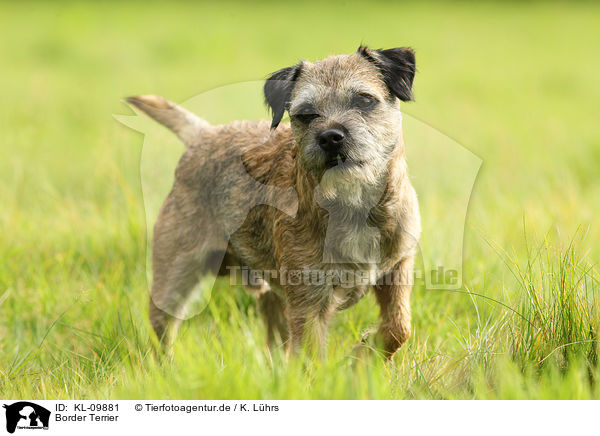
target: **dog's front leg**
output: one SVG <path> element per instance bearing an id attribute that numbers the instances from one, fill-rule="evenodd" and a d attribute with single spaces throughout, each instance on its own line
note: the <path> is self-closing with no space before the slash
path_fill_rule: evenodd
<path id="1" fill-rule="evenodd" d="M 309 288 L 294 286 L 289 286 L 286 288 L 287 298 L 287 306 L 286 313 L 289 325 L 290 341 L 289 354 L 293 356 L 298 355 L 303 348 L 310 356 L 321 358 L 325 357 L 328 324 L 334 312 L 334 306 L 328 302 L 327 298 L 317 298 L 325 292 L 320 289 Z"/>
<path id="2" fill-rule="evenodd" d="M 413 280 L 414 257 L 410 256 L 397 264 L 394 269 L 386 274 L 375 287 L 375 294 L 380 307 L 380 312 L 381 324 L 377 332 L 376 339 L 378 345 L 383 350 L 387 357 L 391 358 L 395 351 L 402 346 L 410 336 L 411 322 L 410 299 L 410 293 L 412 288 Z"/>

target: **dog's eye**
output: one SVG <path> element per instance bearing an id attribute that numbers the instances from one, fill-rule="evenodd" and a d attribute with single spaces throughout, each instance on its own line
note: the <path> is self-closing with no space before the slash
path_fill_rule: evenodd
<path id="1" fill-rule="evenodd" d="M 360 95 L 355 96 L 353 100 L 353 102 L 354 106 L 362 110 L 366 110 L 370 109 L 375 105 L 377 101 L 375 98 L 368 95 L 362 94 L 358 94 Z"/>
<path id="2" fill-rule="evenodd" d="M 304 124 L 308 124 L 313 120 L 319 117 L 319 113 L 318 115 L 313 108 L 307 108 L 309 107 L 301 109 L 292 116 L 297 119 L 299 121 Z"/>

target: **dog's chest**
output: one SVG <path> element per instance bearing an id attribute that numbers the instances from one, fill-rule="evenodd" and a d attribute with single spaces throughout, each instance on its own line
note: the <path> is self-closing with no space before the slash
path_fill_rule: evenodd
<path id="1" fill-rule="evenodd" d="M 338 223 L 329 224 L 323 247 L 323 267 L 329 269 L 332 276 L 337 277 L 337 282 L 328 291 L 331 303 L 339 310 L 346 309 L 360 300 L 366 293 L 370 286 L 374 285 L 381 274 L 382 261 L 386 263 L 381 257 L 382 236 L 377 228 L 369 226 L 364 222 Z"/>
<path id="2" fill-rule="evenodd" d="M 331 210 L 327 219 L 327 225 L 323 243 L 323 262 L 332 263 L 369 264 L 379 262 L 381 235 L 378 229 L 367 224 L 367 217 L 368 211 L 349 211 Z"/>

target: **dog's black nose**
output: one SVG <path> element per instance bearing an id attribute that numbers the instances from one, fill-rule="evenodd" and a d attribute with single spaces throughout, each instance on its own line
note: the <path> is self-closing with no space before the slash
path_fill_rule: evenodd
<path id="1" fill-rule="evenodd" d="M 329 129 L 324 131 L 318 135 L 318 141 L 319 145 L 325 152 L 330 153 L 337 153 L 340 149 L 344 143 L 345 137 L 344 133 L 338 129 Z"/>

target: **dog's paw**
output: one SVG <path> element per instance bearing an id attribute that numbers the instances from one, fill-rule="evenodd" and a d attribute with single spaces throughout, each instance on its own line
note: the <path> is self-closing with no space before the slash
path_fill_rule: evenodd
<path id="1" fill-rule="evenodd" d="M 376 329 L 367 329 L 361 333 L 361 337 L 357 344 L 356 343 L 352 349 L 351 354 L 352 359 L 356 361 L 361 361 L 365 359 L 370 355 L 374 354 L 379 354 L 377 351 L 378 349 L 376 345 Z"/>

